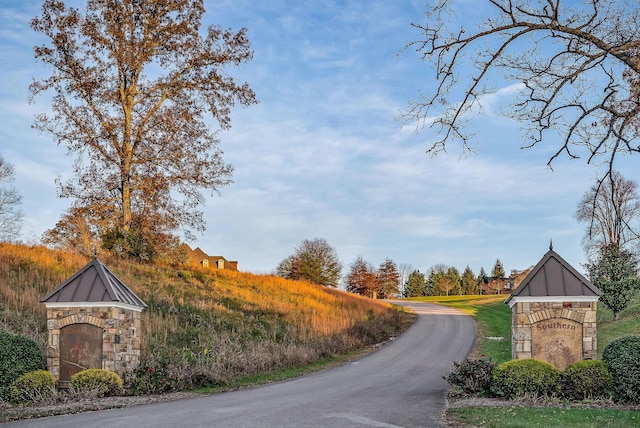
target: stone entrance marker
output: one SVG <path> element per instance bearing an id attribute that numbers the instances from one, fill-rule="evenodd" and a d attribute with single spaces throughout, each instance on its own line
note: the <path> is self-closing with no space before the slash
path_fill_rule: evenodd
<path id="1" fill-rule="evenodd" d="M 148 306 L 103 264 L 96 257 L 65 282 L 41 299 L 47 308 L 48 332 L 47 364 L 49 370 L 60 384 L 68 382 L 73 374 L 88 368 L 107 369 L 115 372 L 122 377 L 126 371 L 137 368 L 140 361 L 140 351 L 141 311 Z"/>
<path id="2" fill-rule="evenodd" d="M 597 302 L 602 292 L 558 255 L 551 246 L 549 250 L 514 291 L 506 301 L 512 310 L 512 359 L 532 358 L 547 362 L 562 370 L 574 362 L 587 359 L 595 359 L 597 354 L 596 321 Z"/>

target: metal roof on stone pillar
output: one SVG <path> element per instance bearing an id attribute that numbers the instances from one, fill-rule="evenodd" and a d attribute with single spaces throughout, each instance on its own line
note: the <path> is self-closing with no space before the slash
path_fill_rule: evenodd
<path id="1" fill-rule="evenodd" d="M 82 268 L 66 281 L 39 300 L 48 307 L 79 304 L 95 306 L 120 306 L 136 310 L 141 310 L 147 307 L 146 303 L 141 299 L 97 258 L 95 258 Z"/>
<path id="2" fill-rule="evenodd" d="M 553 249 L 552 243 L 549 250 L 529 273 L 521 283 L 511 294 L 505 302 L 511 306 L 515 305 L 515 300 L 528 301 L 534 300 L 539 301 L 547 300 L 551 301 L 566 296 L 576 297 L 577 300 L 596 301 L 603 293 L 559 255 Z"/>

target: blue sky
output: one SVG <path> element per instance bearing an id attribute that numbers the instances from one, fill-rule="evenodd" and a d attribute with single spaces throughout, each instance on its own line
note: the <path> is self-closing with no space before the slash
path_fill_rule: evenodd
<path id="1" fill-rule="evenodd" d="M 252 85 L 261 104 L 233 111 L 232 129 L 219 135 L 226 160 L 235 166 L 234 183 L 208 198 L 204 210 L 208 230 L 190 245 L 239 262 L 240 270 L 268 274 L 305 239 L 324 238 L 336 249 L 346 271 L 358 255 L 377 267 L 386 257 L 424 272 L 437 263 L 464 269 L 468 264 L 477 274 L 482 266 L 488 273 L 499 258 L 507 271 L 527 268 L 538 262 L 553 239 L 554 249 L 579 270 L 585 261 L 581 243 L 584 228 L 573 219 L 577 203 L 601 171 L 583 160 L 558 159 L 552 171 L 545 165 L 557 141 L 552 139 L 533 149 L 519 149 L 523 137 L 518 124 L 492 112 L 511 99 L 516 88 L 506 83 L 486 103 L 487 110 L 473 122 L 478 153 L 465 156 L 453 145 L 447 154 L 433 158 L 424 153 L 436 135 L 428 128 L 416 133 L 415 126 L 396 120 L 409 101 L 434 84 L 432 73 L 412 50 L 400 53 L 406 44 L 420 35 L 410 24 L 423 21 L 424 1 L 352 0 L 306 1 L 294 0 L 228 0 L 216 2 L 206 1 L 205 23 L 234 28 L 246 27 L 255 53 L 253 61 L 229 72 Z M 32 46 L 43 41 L 27 25 L 40 10 L 40 2 L 0 1 L 0 118 L 0 154 L 14 166 L 25 215 L 22 240 L 36 243 L 44 230 L 52 228 L 71 201 L 56 198 L 55 177 L 68 177 L 73 159 L 47 135 L 41 135 L 30 128 L 35 114 L 50 108 L 46 96 L 29 105 L 28 86 L 32 79 L 48 75 L 46 69 L 34 60 Z M 619 169 L 626 178 L 639 179 L 629 159 Z"/>

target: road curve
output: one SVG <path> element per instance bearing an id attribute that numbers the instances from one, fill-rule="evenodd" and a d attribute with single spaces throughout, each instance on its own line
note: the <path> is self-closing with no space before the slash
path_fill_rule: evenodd
<path id="1" fill-rule="evenodd" d="M 452 361 L 462 361 L 471 350 L 475 337 L 475 325 L 472 319 L 458 311 L 429 303 L 399 301 L 394 303 L 409 307 L 419 315 L 418 320 L 408 331 L 379 350 L 363 358 L 341 366 L 291 380 L 260 387 L 182 400 L 126 408 L 52 417 L 1 424 L 2 428 L 15 427 L 31 427 L 64 428 L 73 427 L 120 428 L 143 427 L 223 427 L 227 428 L 264 427 L 441 427 L 446 403 L 445 393 L 447 385 L 441 376 L 451 368 Z"/>

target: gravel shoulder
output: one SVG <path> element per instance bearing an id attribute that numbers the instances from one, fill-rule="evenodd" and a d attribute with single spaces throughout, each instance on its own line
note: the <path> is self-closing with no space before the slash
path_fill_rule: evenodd
<path id="1" fill-rule="evenodd" d="M 190 392 L 180 392 L 160 395 L 136 396 L 125 396 L 98 398 L 90 398 L 78 400 L 71 400 L 63 402 L 32 404 L 23 406 L 16 406 L 6 403 L 0 402 L 0 423 L 4 422 L 67 414 L 110 409 L 115 408 L 123 408 L 141 405 L 197 397 L 202 395 Z"/>

